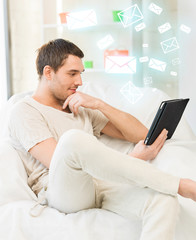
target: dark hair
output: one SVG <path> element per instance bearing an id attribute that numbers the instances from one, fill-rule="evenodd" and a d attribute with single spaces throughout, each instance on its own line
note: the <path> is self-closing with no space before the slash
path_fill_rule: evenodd
<path id="1" fill-rule="evenodd" d="M 64 64 L 64 60 L 70 55 L 72 55 L 76 56 L 80 58 L 83 58 L 84 56 L 83 52 L 73 43 L 67 40 L 61 39 L 58 39 L 50 41 L 46 44 L 45 44 L 37 50 L 38 54 L 36 60 L 36 64 L 37 72 L 39 76 L 40 79 L 43 74 L 43 70 L 46 65 L 49 65 L 55 72 Z"/>

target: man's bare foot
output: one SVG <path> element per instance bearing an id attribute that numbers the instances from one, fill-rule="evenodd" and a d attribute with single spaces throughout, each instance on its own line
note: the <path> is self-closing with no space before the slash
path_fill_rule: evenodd
<path id="1" fill-rule="evenodd" d="M 189 198 L 195 201 L 196 201 L 196 182 L 192 180 L 188 179 L 181 179 L 180 182 L 178 192 L 180 195 L 186 198 Z"/>

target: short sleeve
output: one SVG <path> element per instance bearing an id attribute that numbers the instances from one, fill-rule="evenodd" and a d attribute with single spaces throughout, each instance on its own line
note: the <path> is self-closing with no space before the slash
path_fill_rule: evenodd
<path id="1" fill-rule="evenodd" d="M 30 105 L 24 102 L 19 102 L 21 103 L 16 103 L 12 109 L 9 116 L 9 133 L 12 140 L 16 145 L 18 144 L 27 151 L 37 144 L 38 143 L 43 141 L 49 138 L 53 137 L 51 132 L 50 131 L 47 123 L 41 113 L 37 109 Z"/>
<path id="2" fill-rule="evenodd" d="M 98 110 L 96 110 L 86 109 L 88 115 L 92 125 L 93 129 L 93 133 L 96 137 L 100 137 L 100 134 L 102 130 L 108 122 L 109 121 L 108 118 L 107 118 Z"/>

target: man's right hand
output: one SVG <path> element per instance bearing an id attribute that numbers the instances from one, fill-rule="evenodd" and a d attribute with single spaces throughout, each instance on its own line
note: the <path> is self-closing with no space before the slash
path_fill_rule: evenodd
<path id="1" fill-rule="evenodd" d="M 138 158 L 146 161 L 149 160 L 153 160 L 157 155 L 163 146 L 165 142 L 166 138 L 167 140 L 167 135 L 168 131 L 165 129 L 164 129 L 157 138 L 152 145 L 146 145 L 144 144 L 144 140 L 139 141 L 135 146 L 132 152 L 128 154 L 130 155 L 130 156 Z"/>

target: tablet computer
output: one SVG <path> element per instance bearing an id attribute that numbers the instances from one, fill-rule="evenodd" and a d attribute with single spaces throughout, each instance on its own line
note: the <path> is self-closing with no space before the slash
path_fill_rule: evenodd
<path id="1" fill-rule="evenodd" d="M 189 99 L 188 98 L 186 99 L 177 99 L 164 101 L 161 103 L 156 115 L 149 130 L 144 142 L 147 145 L 151 145 L 159 135 L 164 128 L 168 131 L 167 139 L 170 139 L 172 136 L 181 118 Z"/>

